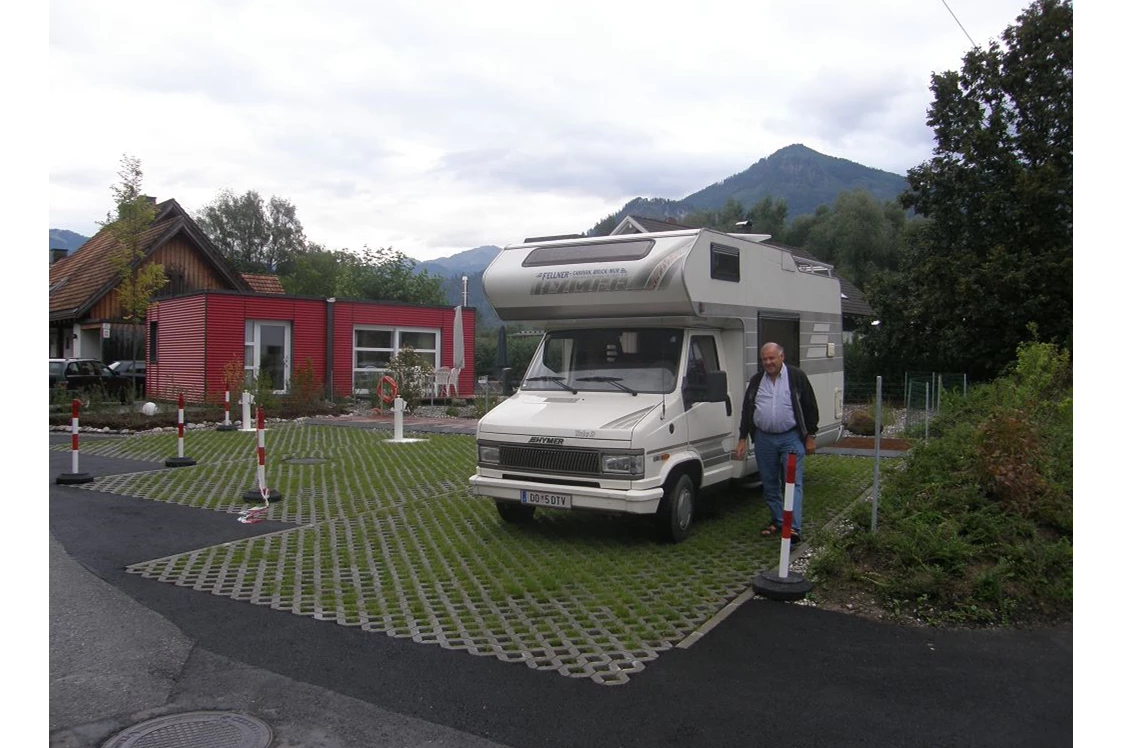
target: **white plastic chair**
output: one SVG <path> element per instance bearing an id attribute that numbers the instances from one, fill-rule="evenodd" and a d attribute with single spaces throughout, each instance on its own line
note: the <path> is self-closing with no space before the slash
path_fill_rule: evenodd
<path id="1" fill-rule="evenodd" d="M 444 396 L 450 396 L 450 389 L 453 385 L 452 378 L 452 374 L 453 370 L 448 367 L 438 367 L 434 372 L 434 394 L 438 397 L 442 397 L 442 388 L 444 392 Z"/>
<path id="2" fill-rule="evenodd" d="M 457 396 L 459 396 L 458 385 L 461 368 L 451 368 L 449 371 L 449 379 L 447 389 L 451 398 L 451 392 L 455 392 Z"/>

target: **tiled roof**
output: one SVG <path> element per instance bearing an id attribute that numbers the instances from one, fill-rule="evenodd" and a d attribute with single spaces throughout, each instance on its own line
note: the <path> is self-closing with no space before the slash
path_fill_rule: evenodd
<path id="1" fill-rule="evenodd" d="M 851 282 L 832 270 L 832 274 L 839 280 L 841 295 L 841 311 L 844 316 L 863 316 L 870 317 L 874 316 L 874 312 L 865 297 L 862 291 Z M 811 253 L 801 248 L 794 247 L 769 240 L 765 240 L 764 244 L 789 251 L 797 261 L 801 259 L 814 263 L 821 263 Z"/>
<path id="2" fill-rule="evenodd" d="M 654 219 L 636 216 L 631 217 L 650 232 L 670 231 L 685 230 L 692 229 L 697 227 L 672 220 Z"/>
<path id="3" fill-rule="evenodd" d="M 70 255 L 51 264 L 49 270 L 49 313 L 52 320 L 80 317 L 119 282 L 118 273 L 109 259 L 118 245 L 109 228 L 103 228 Z M 247 290 L 248 286 L 228 265 L 190 217 L 173 198 L 156 205 L 154 224 L 142 235 L 141 247 L 146 256 L 179 232 L 185 232 L 195 244 L 235 289 Z"/>
<path id="4" fill-rule="evenodd" d="M 260 274 L 242 273 L 241 276 L 249 286 L 251 291 L 258 293 L 277 294 L 286 294 L 278 276 L 270 274 Z"/>
<path id="5" fill-rule="evenodd" d="M 624 217 L 614 229 L 611 234 L 637 233 L 637 230 L 649 233 L 695 229 L 699 227 L 664 219 L 655 219 L 639 216 L 629 215 Z"/>

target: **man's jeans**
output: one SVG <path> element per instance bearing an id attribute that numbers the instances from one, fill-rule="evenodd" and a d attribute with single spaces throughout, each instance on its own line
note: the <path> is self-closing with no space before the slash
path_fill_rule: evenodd
<path id="1" fill-rule="evenodd" d="M 755 434 L 754 449 L 763 489 L 764 499 L 770 510 L 772 523 L 778 527 L 782 527 L 787 459 L 788 454 L 793 452 L 797 455 L 792 526 L 793 531 L 801 530 L 802 508 L 802 470 L 805 447 L 799 435 L 798 427 L 791 430 L 780 434 L 769 434 L 758 429 Z"/>

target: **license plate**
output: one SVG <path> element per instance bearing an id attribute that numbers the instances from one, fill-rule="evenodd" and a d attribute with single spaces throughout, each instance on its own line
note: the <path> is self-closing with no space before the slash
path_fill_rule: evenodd
<path id="1" fill-rule="evenodd" d="M 521 503 L 526 504 L 551 508 L 568 509 L 572 509 L 571 499 L 571 495 L 522 490 L 521 493 Z"/>

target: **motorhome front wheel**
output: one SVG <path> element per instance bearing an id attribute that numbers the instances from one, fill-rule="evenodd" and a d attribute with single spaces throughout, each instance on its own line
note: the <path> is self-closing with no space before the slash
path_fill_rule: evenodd
<path id="1" fill-rule="evenodd" d="M 665 489 L 656 517 L 659 533 L 664 539 L 675 543 L 680 542 L 686 538 L 692 525 L 695 506 L 695 487 L 690 475 L 683 473 L 672 483 L 668 483 L 670 490 Z"/>

